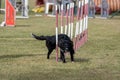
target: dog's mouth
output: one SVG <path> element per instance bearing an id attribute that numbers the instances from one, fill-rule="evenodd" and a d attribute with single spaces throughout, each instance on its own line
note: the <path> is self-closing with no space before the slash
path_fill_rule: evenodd
<path id="1" fill-rule="evenodd" d="M 69 49 L 67 48 L 62 49 L 60 50 L 65 53 L 69 52 Z"/>
<path id="2" fill-rule="evenodd" d="M 69 52 L 65 50 L 65 53 Z"/>
<path id="3" fill-rule="evenodd" d="M 65 54 L 69 54 L 69 52 L 65 52 L 64 54 L 67 55 Z"/>
<path id="4" fill-rule="evenodd" d="M 69 49 L 67 48 L 65 48 L 65 53 L 69 52 Z"/>

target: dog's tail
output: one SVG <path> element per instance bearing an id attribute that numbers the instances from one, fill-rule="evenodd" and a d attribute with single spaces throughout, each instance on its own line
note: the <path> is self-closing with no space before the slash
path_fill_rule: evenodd
<path id="1" fill-rule="evenodd" d="M 32 35 L 31 33 L 32 37 L 38 40 L 46 40 L 46 37 L 44 36 L 38 36 L 32 33 Z"/>

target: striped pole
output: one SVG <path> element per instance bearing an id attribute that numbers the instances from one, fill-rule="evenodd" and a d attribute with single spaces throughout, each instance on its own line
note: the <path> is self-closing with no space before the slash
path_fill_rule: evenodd
<path id="1" fill-rule="evenodd" d="M 80 21 L 79 19 L 80 23 L 80 34 L 81 34 L 83 30 L 82 31 L 83 27 L 83 16 L 84 18 L 83 13 L 84 7 L 83 9 L 84 2 L 82 0 L 81 5 L 81 9 L 80 13 L 81 11 L 80 16 Z"/>
<path id="2" fill-rule="evenodd" d="M 73 29 L 74 23 L 73 25 L 74 21 L 74 3 L 72 3 L 72 7 L 71 12 L 72 12 L 71 17 L 71 40 L 73 37 Z"/>
<path id="3" fill-rule="evenodd" d="M 85 42 L 87 42 L 88 36 L 88 0 L 86 0 L 86 11 L 85 9 L 86 13 L 86 21 L 85 34 Z"/>
<path id="4" fill-rule="evenodd" d="M 63 25 L 64 27 L 63 22 L 63 8 L 61 5 L 61 33 L 63 33 L 69 36 L 73 41 L 74 45 L 74 49 L 76 50 L 86 42 L 87 40 L 88 30 L 87 32 L 88 24 L 88 0 L 80 0 L 79 3 L 78 9 L 77 12 L 77 18 L 76 22 L 75 31 L 74 31 L 73 27 L 74 23 L 74 3 L 67 4 L 66 17 L 65 31 L 63 28 L 64 28 Z M 56 23 L 57 21 L 56 26 L 57 28 L 58 26 L 58 17 L 57 8 L 56 10 L 56 14 L 57 12 L 56 17 Z M 56 34 L 58 34 L 58 29 L 56 28 L 56 32 L 57 30 Z M 56 54 L 57 52 L 57 47 L 56 49 Z M 59 57 L 56 57 L 56 61 L 57 59 Z M 76 33 L 74 34 L 72 33 L 74 32 Z M 58 56 L 58 54 L 55 55 Z M 74 37 L 72 36 L 74 35 Z M 57 43 L 56 44 L 57 46 Z"/>
<path id="5" fill-rule="evenodd" d="M 78 32 L 79 27 L 79 23 L 78 20 L 79 22 L 80 10 L 80 0 L 79 3 L 77 15 L 76 28 L 75 33 L 75 37 L 77 37 L 79 30 Z"/>
<path id="6" fill-rule="evenodd" d="M 57 9 L 57 5 L 55 6 L 56 10 L 55 9 L 56 13 L 56 62 L 58 62 L 58 14 Z"/>
<path id="7" fill-rule="evenodd" d="M 79 22 L 80 10 L 80 0 L 79 3 L 77 12 L 77 16 L 76 27 L 75 32 L 74 45 L 74 49 L 77 50 L 78 37 L 79 29 Z"/>
<path id="8" fill-rule="evenodd" d="M 63 34 L 63 4 L 61 4 L 61 34 Z"/>
<path id="9" fill-rule="evenodd" d="M 76 29 L 75 34 L 75 38 L 74 41 L 75 39 L 74 47 L 76 51 L 80 46 L 82 46 L 87 40 L 87 33 L 88 19 L 88 10 L 87 12 L 88 8 L 88 0 L 81 0 L 83 1 L 79 1 L 79 6 L 77 16 Z"/>
<path id="10" fill-rule="evenodd" d="M 72 3 L 70 3 L 69 8 L 69 19 L 68 32 L 68 36 L 71 37 L 71 13 L 72 9 L 71 11 L 72 5 Z"/>
<path id="11" fill-rule="evenodd" d="M 86 15 L 87 9 L 87 4 L 88 6 L 87 1 L 88 0 L 84 0 L 83 13 L 84 11 L 83 16 L 83 27 L 81 37 L 82 35 L 82 44 L 81 44 L 82 46 L 85 42 L 86 31 L 86 27 L 87 23 L 86 25 L 87 21 L 87 13 Z"/>
<path id="12" fill-rule="evenodd" d="M 69 8 L 69 3 L 67 6 L 66 18 L 66 22 L 65 29 L 65 34 L 68 34 L 67 30 L 68 32 L 68 20 Z"/>

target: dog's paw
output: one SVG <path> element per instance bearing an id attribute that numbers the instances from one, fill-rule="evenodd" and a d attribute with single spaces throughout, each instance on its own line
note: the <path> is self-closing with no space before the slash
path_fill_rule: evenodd
<path id="1" fill-rule="evenodd" d="M 72 63 L 75 63 L 73 60 Z"/>
<path id="2" fill-rule="evenodd" d="M 63 60 L 59 59 L 58 58 L 58 62 L 61 62 Z"/>
<path id="3" fill-rule="evenodd" d="M 66 63 L 66 61 L 63 61 L 63 63 Z"/>

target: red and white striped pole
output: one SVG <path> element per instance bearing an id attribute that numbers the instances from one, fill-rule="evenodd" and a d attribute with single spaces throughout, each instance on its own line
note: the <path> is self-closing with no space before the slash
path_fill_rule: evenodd
<path id="1" fill-rule="evenodd" d="M 82 31 L 83 27 L 83 16 L 84 18 L 83 13 L 84 7 L 83 9 L 84 3 L 85 2 L 81 1 L 81 6 L 80 17 L 79 22 L 80 20 L 79 24 L 80 22 L 80 27 L 79 34 L 82 34 L 83 29 Z"/>
<path id="2" fill-rule="evenodd" d="M 88 36 L 88 0 L 86 0 L 86 21 L 85 34 L 85 42 L 87 42 Z"/>
<path id="3" fill-rule="evenodd" d="M 76 27 L 75 36 L 76 38 L 79 33 L 79 22 L 80 10 L 80 2 L 79 0 L 79 4 L 77 12 L 78 10 L 77 15 Z"/>
<path id="4" fill-rule="evenodd" d="M 71 40 L 73 37 L 73 29 L 74 23 L 73 25 L 74 21 L 74 3 L 72 3 L 72 5 L 71 9 L 72 7 L 71 12 L 72 12 L 71 15 Z"/>
<path id="5" fill-rule="evenodd" d="M 84 36 L 83 38 L 85 24 L 85 0 L 83 0 L 81 4 L 81 10 L 80 23 L 80 34 L 81 40 L 79 45 L 82 46 L 84 43 Z"/>
<path id="6" fill-rule="evenodd" d="M 72 6 L 70 2 L 68 9 L 69 7 L 69 18 L 68 31 L 68 36 L 71 37 L 71 33 L 70 35 L 71 31 L 71 10 L 72 12 L 71 7 Z"/>
<path id="7" fill-rule="evenodd" d="M 79 3 L 77 13 L 77 18 L 76 25 L 75 34 L 74 45 L 74 49 L 77 50 L 78 39 L 79 27 L 79 22 L 80 10 L 80 0 Z"/>
<path id="8" fill-rule="evenodd" d="M 61 4 L 61 34 L 63 34 L 63 4 Z"/>
<path id="9" fill-rule="evenodd" d="M 58 10 L 57 6 L 58 5 L 55 6 L 56 10 L 55 8 L 56 14 L 56 62 L 58 62 L 58 13 L 57 8 Z"/>
<path id="10" fill-rule="evenodd" d="M 74 47 L 75 45 L 75 50 L 76 50 L 81 46 L 87 41 L 87 34 L 88 20 L 88 10 L 87 12 L 88 8 L 88 0 L 81 0 L 83 1 L 79 1 L 79 4 L 77 16 L 76 28 L 75 35 L 76 41 L 75 39 L 75 44 Z"/>
<path id="11" fill-rule="evenodd" d="M 65 32 L 65 34 L 68 34 L 68 20 L 69 8 L 69 3 L 67 6 L 66 19 Z"/>

